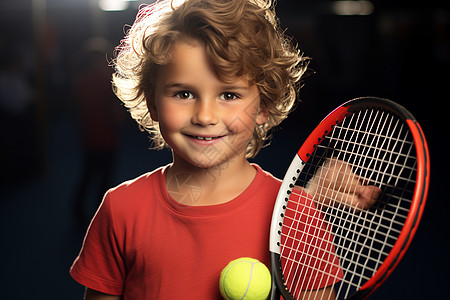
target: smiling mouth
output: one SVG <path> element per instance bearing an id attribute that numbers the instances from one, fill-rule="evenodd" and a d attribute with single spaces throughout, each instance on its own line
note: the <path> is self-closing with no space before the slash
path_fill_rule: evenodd
<path id="1" fill-rule="evenodd" d="M 188 136 L 197 140 L 204 141 L 210 141 L 224 137 L 222 136 L 208 137 L 202 136 L 188 135 Z"/>
<path id="2" fill-rule="evenodd" d="M 213 139 L 213 137 L 206 137 L 196 136 L 192 136 L 195 138 L 199 140 L 204 140 L 209 141 Z"/>

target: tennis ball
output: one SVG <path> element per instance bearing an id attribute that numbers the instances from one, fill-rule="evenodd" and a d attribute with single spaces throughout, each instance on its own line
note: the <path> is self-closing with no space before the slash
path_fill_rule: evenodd
<path id="1" fill-rule="evenodd" d="M 267 267 L 256 259 L 244 257 L 232 261 L 222 270 L 220 278 L 220 291 L 225 300 L 231 300 L 240 299 L 251 300 L 258 300 L 267 299 L 271 288 L 271 275 Z"/>

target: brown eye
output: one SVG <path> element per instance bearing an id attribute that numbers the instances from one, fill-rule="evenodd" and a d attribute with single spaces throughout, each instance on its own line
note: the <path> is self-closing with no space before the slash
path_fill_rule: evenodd
<path id="1" fill-rule="evenodd" d="M 192 99 L 194 98 L 193 94 L 187 91 L 183 91 L 176 93 L 176 95 L 175 96 L 179 98 L 184 100 L 187 99 Z"/>
<path id="2" fill-rule="evenodd" d="M 234 100 L 238 98 L 236 94 L 230 92 L 226 92 L 221 94 L 220 99 L 223 100 L 229 101 Z"/>

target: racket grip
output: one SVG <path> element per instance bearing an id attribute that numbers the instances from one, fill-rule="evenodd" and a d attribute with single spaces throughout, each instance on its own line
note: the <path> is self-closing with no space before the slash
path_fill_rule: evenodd
<path id="1" fill-rule="evenodd" d="M 276 284 L 274 280 L 272 280 L 272 285 L 269 297 L 270 300 L 279 300 L 281 299 L 280 294 L 277 289 Z"/>
<path id="2" fill-rule="evenodd" d="M 280 263 L 279 265 L 280 258 L 279 254 L 271 252 L 270 254 L 271 256 L 271 271 L 272 281 L 271 279 L 272 284 L 270 294 L 268 299 L 271 300 L 278 300 L 283 299 L 279 290 L 277 287 L 277 282 L 280 282 L 280 273 L 278 269 L 281 268 Z"/>

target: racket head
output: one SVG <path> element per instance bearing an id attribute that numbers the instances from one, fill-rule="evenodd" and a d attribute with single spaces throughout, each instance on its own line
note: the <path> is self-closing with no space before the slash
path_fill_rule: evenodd
<path id="1" fill-rule="evenodd" d="M 423 212 L 429 185 L 430 165 L 427 143 L 421 127 L 411 113 L 402 106 L 390 100 L 372 97 L 364 97 L 351 100 L 341 105 L 322 120 L 305 141 L 295 156 L 285 175 L 278 194 L 271 223 L 270 246 L 274 284 L 285 299 L 299 298 L 302 291 L 315 289 L 325 286 L 334 286 L 338 299 L 364 299 L 383 283 L 400 261 L 411 242 Z M 377 186 L 383 191 L 376 204 L 365 210 L 353 210 L 339 204 L 335 207 L 318 208 L 317 200 L 294 188 L 297 184 L 304 188 L 307 183 L 323 164 L 332 158 L 350 163 L 353 172 L 371 184 Z M 314 255 L 307 254 L 312 251 L 310 245 L 318 242 L 304 236 L 322 234 L 319 248 Z M 296 282 L 300 277 L 321 278 L 322 283 L 317 286 Z M 315 275 L 307 270 L 309 265 L 321 266 Z M 293 267 L 291 260 L 300 260 L 302 265 Z M 295 233 L 293 227 L 301 226 L 300 233 Z M 320 225 L 306 225 L 315 219 Z M 304 214 L 305 206 L 310 206 L 306 215 Z M 303 221 L 291 221 L 296 218 L 303 218 Z M 335 273 L 331 276 L 323 270 Z M 297 211 L 299 207 L 303 208 L 301 212 Z M 286 274 L 289 268 L 291 274 Z"/>

